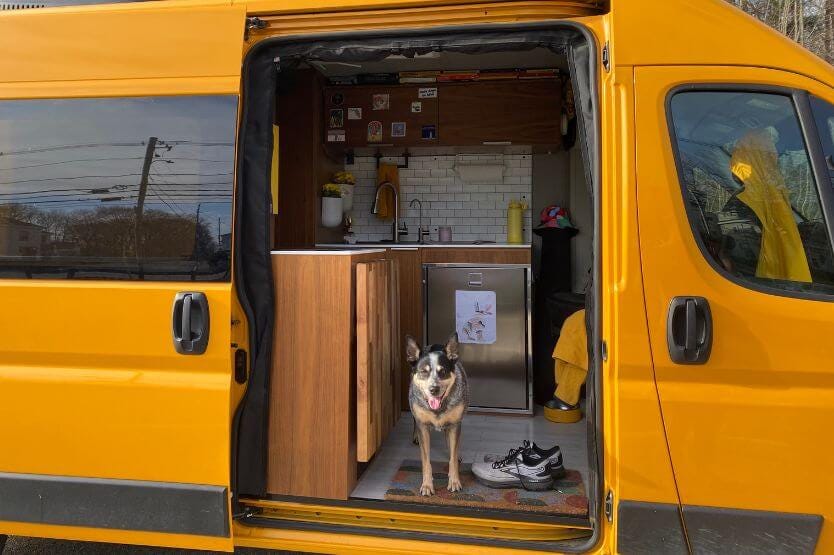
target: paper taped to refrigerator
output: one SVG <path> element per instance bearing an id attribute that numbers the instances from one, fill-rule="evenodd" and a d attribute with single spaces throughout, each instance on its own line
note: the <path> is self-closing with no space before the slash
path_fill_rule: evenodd
<path id="1" fill-rule="evenodd" d="M 496 323 L 496 291 L 482 291 L 456 290 L 456 329 L 460 343 L 479 344 L 492 344 L 496 342 L 497 336 Z"/>

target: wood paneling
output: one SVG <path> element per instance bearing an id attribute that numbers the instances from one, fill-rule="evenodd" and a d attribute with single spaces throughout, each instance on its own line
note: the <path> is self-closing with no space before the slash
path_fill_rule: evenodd
<path id="1" fill-rule="evenodd" d="M 531 248 L 446 248 L 438 247 L 421 249 L 422 263 L 461 263 L 484 264 L 531 264 Z"/>
<path id="2" fill-rule="evenodd" d="M 396 304 L 395 260 L 382 260 L 356 264 L 356 341 L 357 363 L 356 368 L 357 384 L 357 460 L 363 463 L 370 460 L 394 425 L 397 406 L 399 405 L 399 391 L 395 389 L 396 362 L 392 341 L 398 329 Z"/>
<path id="3" fill-rule="evenodd" d="M 400 355 L 398 359 L 399 363 L 400 402 L 402 407 L 408 407 L 407 397 L 410 380 L 410 365 L 406 359 L 404 349 L 405 335 L 412 335 L 422 346 L 423 338 L 422 266 L 420 251 L 416 248 L 411 249 L 389 249 L 387 256 L 398 263 L 399 301 L 399 332 L 395 339 L 395 345 L 399 348 Z"/>
<path id="4" fill-rule="evenodd" d="M 440 144 L 449 146 L 476 145 L 492 142 L 510 142 L 514 144 L 529 145 L 545 144 L 557 146 L 561 144 L 560 122 L 561 112 L 561 85 L 557 79 L 525 80 L 444 84 L 439 93 L 440 98 L 439 127 Z"/>
<path id="5" fill-rule="evenodd" d="M 342 228 L 329 229 L 320 226 L 320 188 L 337 171 L 344 167 L 326 155 L 322 126 L 318 123 L 323 120 L 323 78 L 313 70 L 294 71 L 294 79 L 287 89 L 281 92 L 277 99 L 276 123 L 279 127 L 279 173 L 278 214 L 275 218 L 275 248 L 311 247 L 317 242 L 341 242 Z"/>
<path id="6" fill-rule="evenodd" d="M 355 147 L 374 146 L 378 144 L 413 146 L 431 146 L 437 144 L 437 140 L 425 140 L 421 138 L 423 125 L 438 125 L 438 98 L 422 99 L 418 98 L 418 91 L 421 86 L 413 85 L 361 85 L 342 87 L 327 87 L 324 92 L 325 112 L 322 120 L 326 131 L 330 129 L 330 110 L 342 110 L 343 121 L 346 134 L 346 143 L 328 143 L 334 146 L 350 148 Z M 382 122 L 383 136 L 379 143 L 369 143 L 367 139 L 368 123 L 375 120 Z M 374 94 L 389 94 L 389 110 L 373 110 L 372 101 Z M 406 137 L 393 137 L 391 133 L 393 122 L 401 122 L 406 124 Z M 362 108 L 362 118 L 357 120 L 348 119 L 348 108 Z M 412 102 L 420 102 L 420 112 L 411 112 Z M 431 88 L 436 84 L 429 84 Z M 336 103 L 341 99 L 341 104 Z"/>
<path id="7" fill-rule="evenodd" d="M 357 480 L 355 325 L 355 284 L 354 271 L 356 264 L 385 258 L 380 254 L 331 255 L 273 254 L 272 261 L 275 284 L 275 327 L 270 391 L 268 467 L 267 486 L 270 494 L 340 499 L 347 499 Z"/>

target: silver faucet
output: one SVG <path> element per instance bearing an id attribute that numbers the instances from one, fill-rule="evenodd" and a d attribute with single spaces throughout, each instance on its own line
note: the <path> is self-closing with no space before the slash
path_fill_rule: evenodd
<path id="1" fill-rule="evenodd" d="M 422 203 L 420 199 L 415 198 L 410 201 L 409 207 L 413 208 L 415 203 L 417 203 L 419 210 L 418 237 L 418 243 L 423 245 L 424 241 L 424 237 L 428 235 L 429 233 L 428 229 L 424 229 L 422 222 Z"/>
<path id="2" fill-rule="evenodd" d="M 397 189 L 391 182 L 386 181 L 378 185 L 376 192 L 371 214 L 379 214 L 379 209 L 380 193 L 385 187 L 389 188 L 392 192 L 394 200 L 393 243 L 399 243 L 399 234 L 407 234 L 407 228 L 401 230 L 399 223 L 399 197 Z"/>

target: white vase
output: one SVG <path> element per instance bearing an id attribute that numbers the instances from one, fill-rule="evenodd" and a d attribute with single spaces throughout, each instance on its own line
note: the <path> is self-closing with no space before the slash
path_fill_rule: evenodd
<path id="1" fill-rule="evenodd" d="M 342 206 L 342 198 L 328 197 L 322 197 L 321 214 L 321 222 L 322 226 L 331 228 L 340 226 L 342 222 L 342 217 L 343 213 Z"/>

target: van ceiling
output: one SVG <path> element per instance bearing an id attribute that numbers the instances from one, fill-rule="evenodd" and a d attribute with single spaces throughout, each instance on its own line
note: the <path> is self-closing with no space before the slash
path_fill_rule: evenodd
<path id="1" fill-rule="evenodd" d="M 473 55 L 456 52 L 432 52 L 410 58 L 400 55 L 392 55 L 380 61 L 345 62 L 337 61 L 312 61 L 306 62 L 326 76 L 338 76 L 371 73 L 396 73 L 401 71 L 458 70 L 553 68 L 568 72 L 567 58 L 544 47 L 526 51 L 493 52 Z"/>

